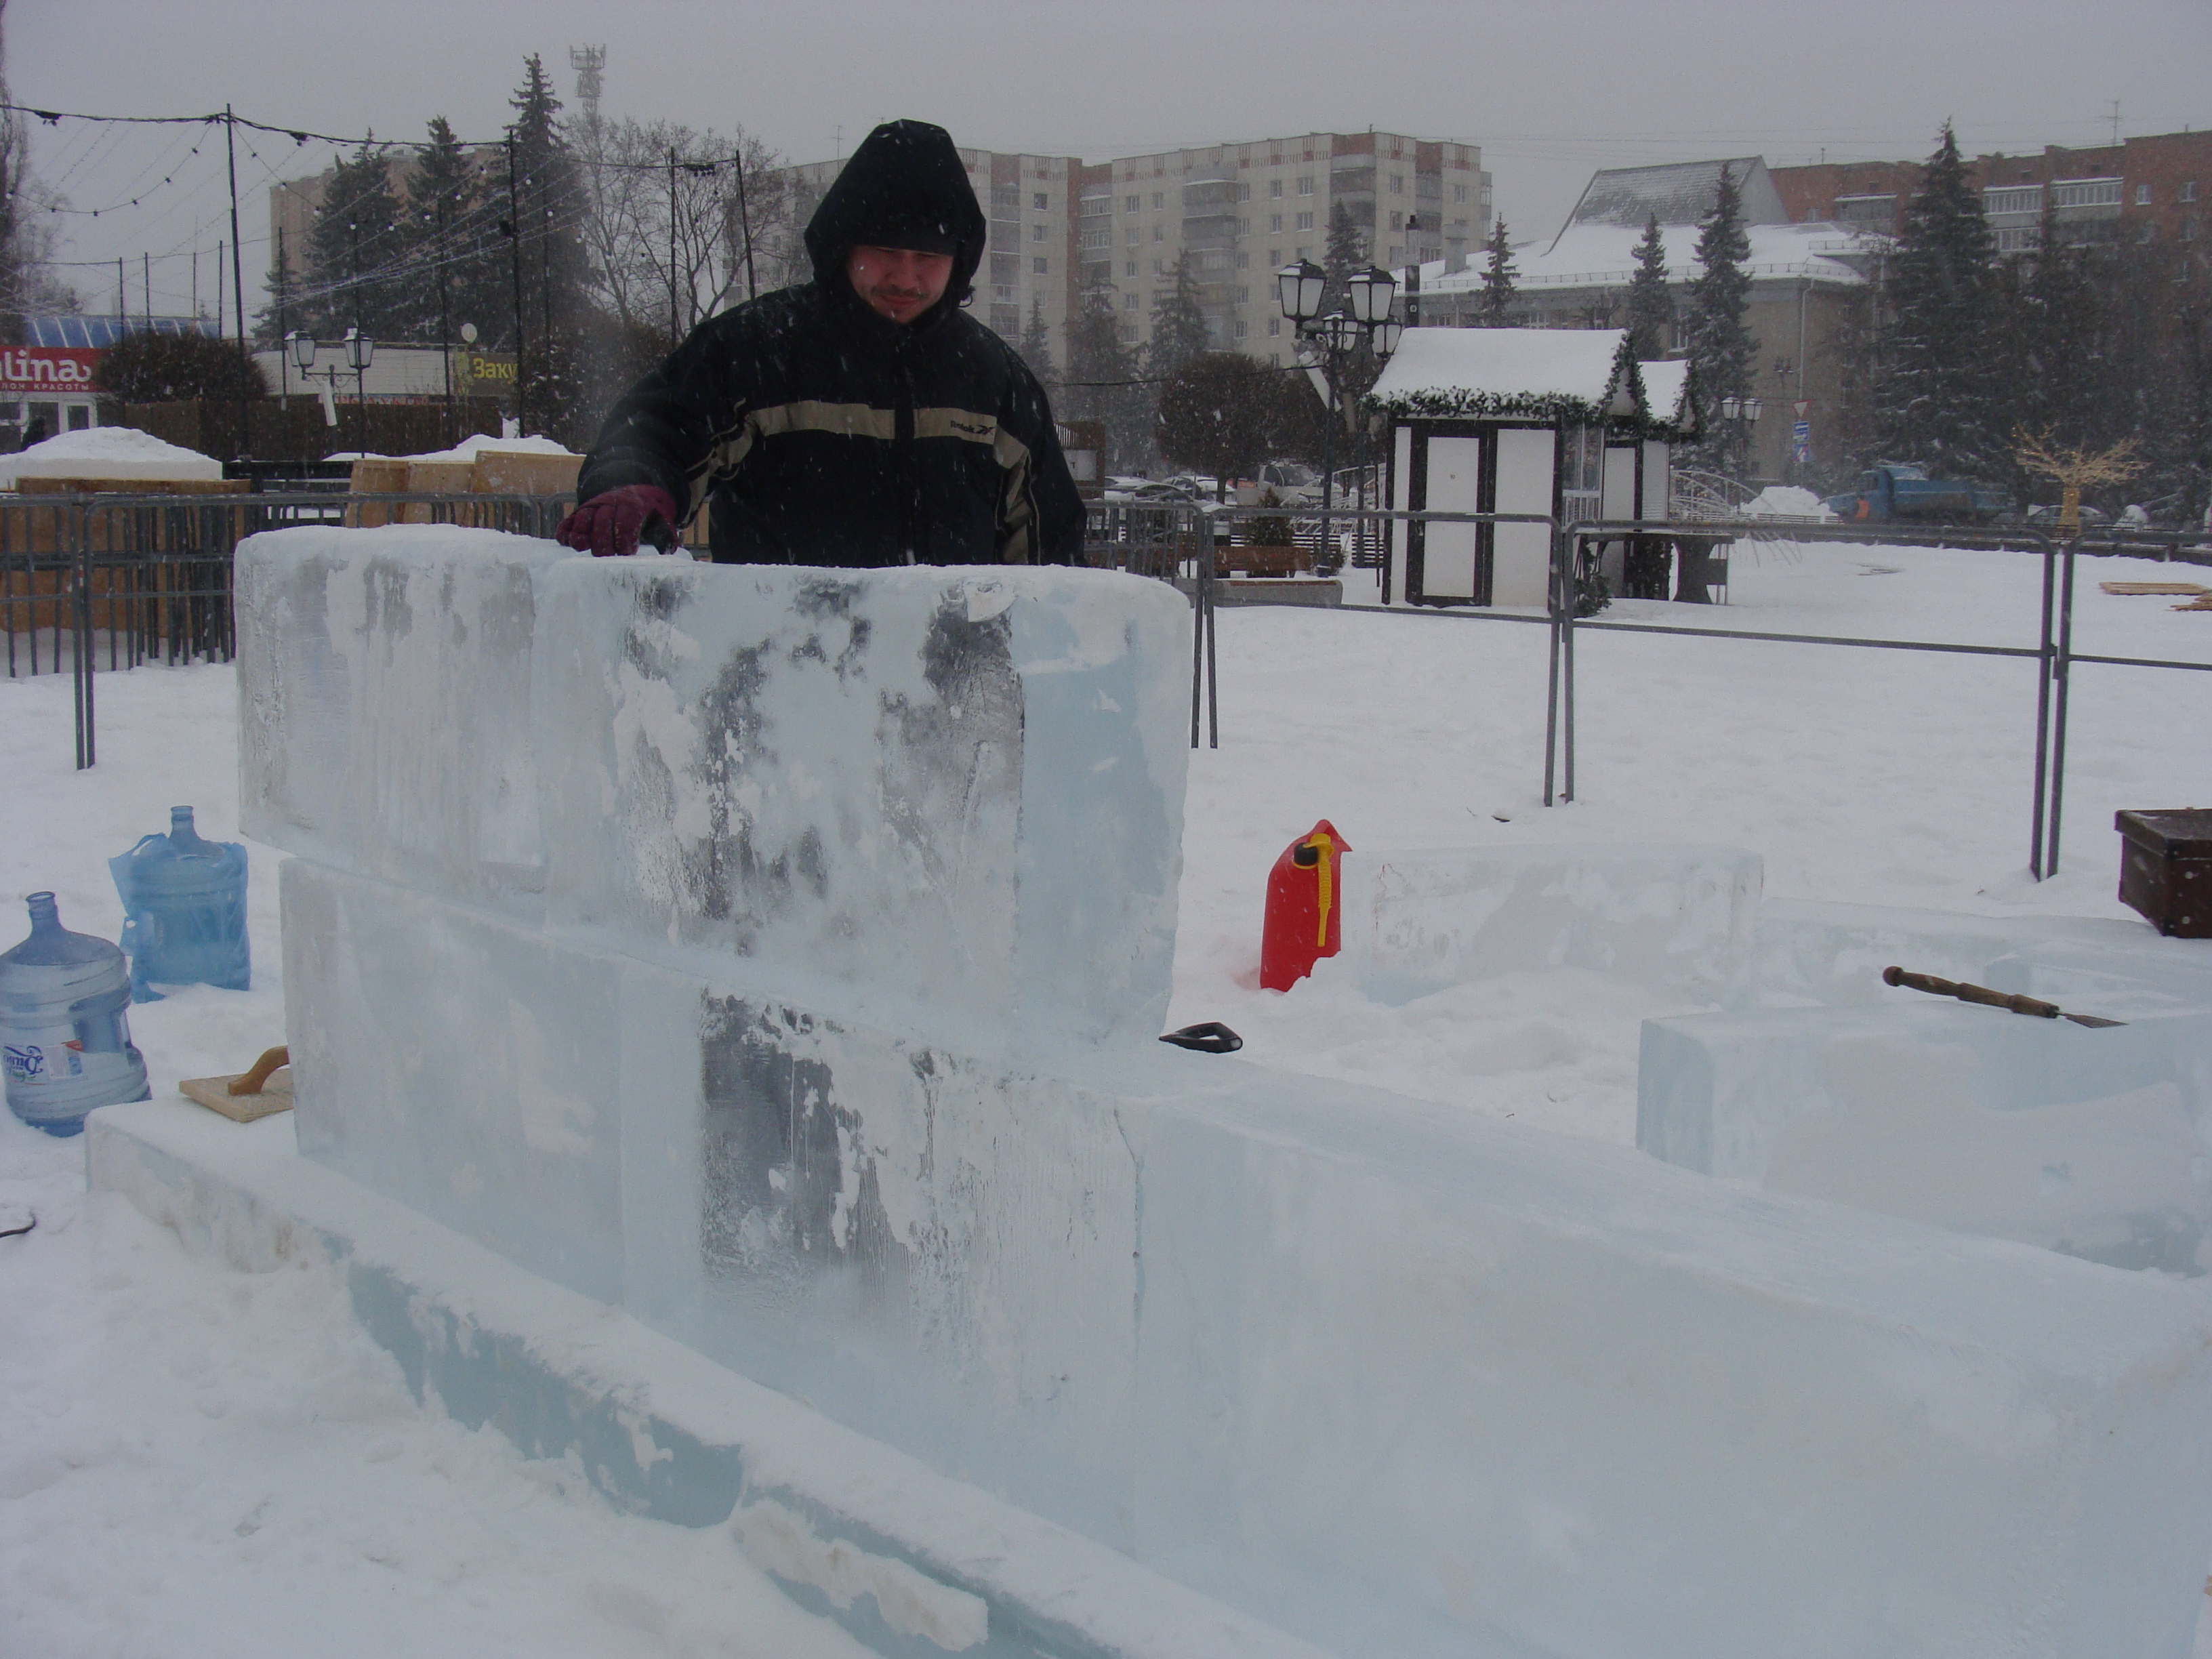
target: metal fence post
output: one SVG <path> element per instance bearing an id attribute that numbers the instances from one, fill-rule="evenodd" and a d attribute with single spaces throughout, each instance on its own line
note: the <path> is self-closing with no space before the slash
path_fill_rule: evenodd
<path id="1" fill-rule="evenodd" d="M 1547 808 L 1554 804 L 1554 787 L 1559 706 L 1561 652 L 1561 633 L 1559 598 L 1559 536 L 1555 524 L 1552 549 L 1550 579 L 1548 585 L 1548 657 L 1543 804 Z"/>
<path id="2" fill-rule="evenodd" d="M 2038 536 L 2042 544 L 2042 586 L 2039 655 L 2038 664 L 2038 694 L 2030 866 L 2032 878 L 2039 882 L 2046 877 L 2045 840 L 2051 687 L 2054 667 L 2053 623 L 2056 550 L 2047 537 Z"/>
<path id="3" fill-rule="evenodd" d="M 82 771 L 96 763 L 96 722 L 90 599 L 90 554 L 87 513 L 80 507 L 77 516 L 80 532 L 73 574 L 74 598 L 73 633 L 73 687 L 76 717 L 76 769 Z"/>
<path id="4" fill-rule="evenodd" d="M 2056 874 L 2059 867 L 2065 757 L 2070 683 L 2070 641 L 2075 572 L 2075 543 L 2069 540 L 2063 550 L 2060 587 L 2058 635 L 2054 665 L 2056 688 L 2051 745 L 2050 805 L 2046 825 L 2046 874 Z"/>

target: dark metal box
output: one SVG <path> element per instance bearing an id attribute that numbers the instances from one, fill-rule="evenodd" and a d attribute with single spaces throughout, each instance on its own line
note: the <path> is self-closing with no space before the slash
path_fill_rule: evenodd
<path id="1" fill-rule="evenodd" d="M 2123 859 L 2118 896 L 2122 901 L 2144 915 L 2164 934 L 2179 938 L 2212 939 L 2212 809 L 2177 809 L 2160 811 L 2122 811 L 2116 814 L 2115 826 L 2123 837 Z"/>

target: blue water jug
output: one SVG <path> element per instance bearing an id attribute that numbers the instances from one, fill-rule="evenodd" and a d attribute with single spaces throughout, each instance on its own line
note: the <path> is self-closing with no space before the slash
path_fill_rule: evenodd
<path id="1" fill-rule="evenodd" d="M 104 939 L 70 932 L 61 927 L 52 892 L 28 895 L 31 935 L 0 957 L 0 1060 L 3 1060 L 7 1105 L 25 1122 L 61 1138 L 80 1133 L 86 1112 L 99 1105 L 149 1098 L 148 1076 L 143 1058 L 130 1039 L 126 1011 L 132 998 L 124 951 Z"/>
<path id="2" fill-rule="evenodd" d="M 248 860 L 243 845 L 204 841 L 195 830 L 191 806 L 173 807 L 171 832 L 149 836 L 108 863 L 126 915 L 121 944 L 130 958 L 132 1000 L 142 1002 L 161 1000 L 152 984 L 205 983 L 226 989 L 248 989 L 251 963 L 246 908 Z"/>

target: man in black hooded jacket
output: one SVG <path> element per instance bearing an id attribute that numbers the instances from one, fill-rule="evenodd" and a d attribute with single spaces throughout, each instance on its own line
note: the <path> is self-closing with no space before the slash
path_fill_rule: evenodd
<path id="1" fill-rule="evenodd" d="M 1079 562 L 1084 515 L 1042 387 L 1011 347 L 960 309 L 985 247 L 985 221 L 949 134 L 929 124 L 903 120 L 878 126 L 856 150 L 822 201 L 805 232 L 815 277 L 710 318 L 612 410 L 580 475 L 579 505 L 556 532 L 564 545 L 599 555 L 625 555 L 708 506 L 714 561 L 836 566 Z"/>

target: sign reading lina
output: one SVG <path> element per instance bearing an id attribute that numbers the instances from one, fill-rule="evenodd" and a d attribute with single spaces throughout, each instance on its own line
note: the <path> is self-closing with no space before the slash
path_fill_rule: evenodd
<path id="1" fill-rule="evenodd" d="M 67 348 L 15 347 L 0 349 L 0 394 L 44 392 L 91 392 L 93 387 L 94 367 L 100 354 L 94 349 Z"/>

